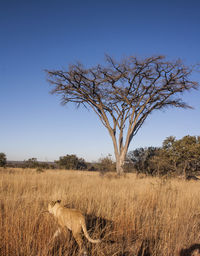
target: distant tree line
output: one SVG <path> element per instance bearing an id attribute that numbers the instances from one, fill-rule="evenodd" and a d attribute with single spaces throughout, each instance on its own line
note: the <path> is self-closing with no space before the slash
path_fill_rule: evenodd
<path id="1" fill-rule="evenodd" d="M 49 169 L 53 169 L 57 168 L 56 164 L 51 162 L 41 162 L 36 159 L 38 158 L 34 158 L 34 157 L 27 160 L 21 161 L 7 161 L 6 163 L 6 167 L 23 168 L 36 168 Z"/>
<path id="2" fill-rule="evenodd" d="M 168 175 L 173 176 L 178 175 L 182 175 L 186 177 L 189 175 L 196 175 L 200 174 L 200 136 L 191 136 L 187 135 L 180 139 L 177 139 L 173 136 L 167 137 L 163 142 L 161 147 L 143 147 L 130 151 L 127 156 L 124 166 L 124 171 L 129 172 L 142 173 L 147 175 L 158 176 Z M 101 157 L 97 162 L 91 163 L 86 162 L 83 158 L 79 158 L 74 154 L 62 156 L 57 160 L 52 163 L 37 161 L 37 158 L 31 158 L 22 162 L 11 162 L 7 161 L 5 153 L 0 153 L 0 167 L 15 167 L 28 168 L 55 169 L 78 170 L 100 171 L 102 174 L 108 172 L 116 172 L 116 163 L 112 159 L 110 154 L 104 157 Z"/>

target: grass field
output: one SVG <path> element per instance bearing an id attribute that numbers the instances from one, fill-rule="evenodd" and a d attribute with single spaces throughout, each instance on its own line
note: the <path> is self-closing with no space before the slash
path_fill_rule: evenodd
<path id="1" fill-rule="evenodd" d="M 157 178 L 138 178 L 133 174 L 129 174 L 122 178 L 117 178 L 113 175 L 102 177 L 97 173 L 87 172 L 56 170 L 48 170 L 43 173 L 38 173 L 34 170 L 26 169 L 0 169 L 0 256 L 59 256 L 68 255 L 73 256 L 78 255 L 78 248 L 71 234 L 62 235 L 52 242 L 51 238 L 57 227 L 56 222 L 50 214 L 41 212 L 46 210 L 49 201 L 61 199 L 64 205 L 80 209 L 86 216 L 88 223 L 88 228 L 90 236 L 95 239 L 101 237 L 103 241 L 99 244 L 92 244 L 84 240 L 91 256 L 125 256 L 129 255 L 136 256 L 148 255 L 157 256 L 190 255 L 188 248 L 197 246 L 200 242 L 200 183 L 192 181 L 188 182 L 181 180 L 164 180 Z"/>

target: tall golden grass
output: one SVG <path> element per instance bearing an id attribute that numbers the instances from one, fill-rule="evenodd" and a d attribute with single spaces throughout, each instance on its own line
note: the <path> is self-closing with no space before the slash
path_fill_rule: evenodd
<path id="1" fill-rule="evenodd" d="M 79 209 L 87 216 L 97 217 L 96 222 L 92 222 L 94 227 L 89 227 L 89 232 L 92 238 L 103 238 L 102 244 L 91 244 L 85 240 L 91 256 L 109 256 L 136 255 L 141 256 L 148 252 L 152 255 L 166 256 L 179 255 L 180 250 L 200 242 L 200 182 L 188 182 L 181 180 L 165 180 L 157 178 L 137 178 L 133 173 L 119 179 L 113 175 L 101 177 L 98 173 L 57 170 L 48 170 L 43 173 L 38 173 L 34 170 L 28 169 L 0 169 L 0 256 L 22 256 L 78 255 L 78 247 L 71 235 L 62 235 L 52 242 L 51 238 L 56 229 L 57 225 L 53 218 L 50 214 L 41 212 L 47 210 L 47 203 L 52 200 L 61 199 L 63 204 Z M 104 219 L 104 225 L 100 224 Z"/>

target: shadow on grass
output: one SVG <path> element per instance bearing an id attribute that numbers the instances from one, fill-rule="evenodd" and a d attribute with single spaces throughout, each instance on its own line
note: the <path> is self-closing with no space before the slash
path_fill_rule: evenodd
<path id="1" fill-rule="evenodd" d="M 115 242 L 108 238 L 107 236 L 113 229 L 114 224 L 113 221 L 101 217 L 97 217 L 91 214 L 87 214 L 86 216 L 85 214 L 86 219 L 86 223 L 87 229 L 92 237 L 93 239 L 93 234 L 95 233 L 99 235 L 101 237 L 96 237 L 102 239 L 104 242 L 104 240 L 107 242 L 113 243 Z"/>
<path id="2" fill-rule="evenodd" d="M 150 243 L 149 240 L 145 240 L 143 241 L 142 242 L 142 243 L 138 252 L 137 256 L 151 256 L 149 244 Z"/>
<path id="3" fill-rule="evenodd" d="M 181 249 L 179 256 L 200 256 L 200 244 L 194 244 L 188 248 L 184 249 Z"/>
<path id="4" fill-rule="evenodd" d="M 122 248 L 121 252 L 117 254 L 115 253 L 116 256 L 133 256 L 133 254 L 131 251 L 127 250 L 128 247 L 126 243 L 126 237 L 121 237 L 116 240 L 116 239 L 112 237 L 112 233 L 114 226 L 114 222 L 110 220 L 101 217 L 97 217 L 93 215 L 85 215 L 86 219 L 87 229 L 88 229 L 91 236 L 93 236 L 93 233 L 100 234 L 100 239 L 102 239 L 102 243 L 106 246 L 110 245 L 111 247 L 113 244 L 114 248 L 116 244 L 121 244 Z M 146 239 L 147 240 L 143 240 L 137 253 L 137 256 L 153 256 L 150 252 L 150 240 Z M 133 243 L 135 242 L 137 238 L 133 236 L 136 234 L 132 234 L 132 238 Z"/>

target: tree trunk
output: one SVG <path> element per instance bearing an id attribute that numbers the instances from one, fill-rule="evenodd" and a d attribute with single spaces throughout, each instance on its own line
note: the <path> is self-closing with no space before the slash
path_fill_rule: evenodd
<path id="1" fill-rule="evenodd" d="M 116 159 L 116 170 L 118 176 L 119 174 L 119 176 L 123 174 L 124 174 L 124 165 L 126 154 L 122 154 L 117 158 Z"/>

